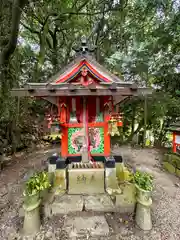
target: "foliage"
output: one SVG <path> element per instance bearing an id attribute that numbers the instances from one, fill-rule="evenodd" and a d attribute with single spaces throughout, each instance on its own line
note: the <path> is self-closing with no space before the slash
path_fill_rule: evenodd
<path id="1" fill-rule="evenodd" d="M 29 196 L 34 195 L 40 193 L 40 191 L 45 190 L 43 189 L 47 189 L 51 186 L 49 182 L 48 173 L 46 172 L 40 172 L 35 174 L 26 182 L 24 194 L 25 196 Z"/>
<path id="2" fill-rule="evenodd" d="M 136 184 L 142 189 L 146 191 L 152 191 L 153 187 L 153 177 L 149 174 L 146 172 L 136 171 L 134 175 L 134 179 L 135 183 Z"/>

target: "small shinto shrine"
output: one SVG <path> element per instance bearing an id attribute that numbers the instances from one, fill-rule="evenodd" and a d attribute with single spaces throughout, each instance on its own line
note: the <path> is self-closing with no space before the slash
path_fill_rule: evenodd
<path id="1" fill-rule="evenodd" d="M 172 123 L 168 129 L 171 133 L 172 131 L 172 147 L 171 151 L 165 154 L 163 164 L 164 168 L 169 172 L 176 175 L 176 176 L 180 177 L 180 121 L 175 121 L 177 122 Z"/>
<path id="2" fill-rule="evenodd" d="M 169 131 L 170 130 L 172 132 L 173 136 L 173 144 L 172 142 L 173 146 L 173 152 L 176 153 L 180 154 L 180 121 L 176 122 L 170 125 Z"/>
<path id="3" fill-rule="evenodd" d="M 56 106 L 57 112 L 49 116 L 50 125 L 56 119 L 58 119 L 60 128 L 62 133 L 61 156 L 66 158 L 67 157 L 82 156 L 83 162 L 87 162 L 95 156 L 110 156 L 110 136 L 118 133 L 116 126 L 123 126 L 120 110 L 118 107 L 120 102 L 126 98 L 134 95 L 143 94 L 146 89 L 137 87 L 136 85 L 130 82 L 125 82 L 109 72 L 94 59 L 93 54 L 93 49 L 89 47 L 84 39 L 79 49 L 76 49 L 76 56 L 74 60 L 55 76 L 51 78 L 48 82 L 42 83 L 28 83 L 22 88 L 12 90 L 13 95 L 18 96 L 40 97 L 50 102 Z"/>
<path id="4" fill-rule="evenodd" d="M 94 48 L 90 47 L 84 37 L 80 47 L 76 49 L 76 54 L 74 60 L 48 81 L 43 83 L 28 83 L 22 88 L 12 90 L 12 95 L 20 97 L 40 97 L 50 102 L 54 107 L 55 111 L 52 113 L 48 113 L 49 126 L 53 125 L 54 120 L 56 123 L 56 127 L 60 129 L 62 137 L 61 141 L 60 154 L 59 158 L 54 157 L 49 163 L 49 171 L 55 173 L 57 178 L 56 185 L 71 194 L 84 194 L 105 193 L 108 188 L 114 189 L 117 188 L 117 179 L 119 175 L 120 168 L 118 168 L 118 164 L 123 162 L 121 156 L 111 156 L 111 145 L 110 138 L 115 135 L 119 135 L 118 127 L 123 125 L 121 112 L 118 104 L 125 99 L 133 96 L 149 94 L 149 89 L 143 88 L 139 88 L 131 82 L 126 82 L 111 73 L 96 61 L 93 54 Z M 112 174 L 112 179 L 107 183 L 105 179 L 110 176 L 110 171 Z"/>

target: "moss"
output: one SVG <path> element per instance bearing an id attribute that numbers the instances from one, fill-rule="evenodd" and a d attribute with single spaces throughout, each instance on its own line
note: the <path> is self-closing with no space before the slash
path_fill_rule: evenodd
<path id="1" fill-rule="evenodd" d="M 172 155 L 172 162 L 173 166 L 178 167 L 176 168 L 180 168 L 180 157 L 176 155 Z"/>
<path id="2" fill-rule="evenodd" d="M 167 162 L 171 162 L 171 154 L 165 154 L 163 160 L 163 161 Z"/>
<path id="3" fill-rule="evenodd" d="M 131 172 L 127 169 L 129 168 L 125 167 L 123 163 L 116 163 L 116 176 L 119 182 L 130 181 L 131 179 Z"/>
<path id="4" fill-rule="evenodd" d="M 165 169 L 170 173 L 175 173 L 175 167 L 171 164 L 168 162 L 164 162 L 163 165 L 164 169 Z"/>
<path id="5" fill-rule="evenodd" d="M 174 153 L 170 153 L 172 154 L 165 154 L 164 157 L 164 162 L 168 162 L 176 168 L 176 167 L 179 168 L 180 168 L 180 156 Z"/>
<path id="6" fill-rule="evenodd" d="M 176 174 L 179 178 L 180 176 L 180 169 L 176 169 Z"/>

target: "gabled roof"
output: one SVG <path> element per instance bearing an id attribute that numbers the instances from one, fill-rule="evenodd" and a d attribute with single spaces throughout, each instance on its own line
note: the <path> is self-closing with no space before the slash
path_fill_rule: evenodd
<path id="1" fill-rule="evenodd" d="M 124 81 L 120 80 L 117 76 L 109 72 L 105 67 L 101 65 L 90 55 L 86 53 L 86 54 L 76 57 L 75 60 L 70 63 L 63 69 L 54 76 L 47 82 L 52 83 L 56 83 L 58 84 L 63 83 L 67 83 L 69 82 L 77 76 L 81 71 L 83 67 L 86 67 L 91 74 L 97 79 L 101 82 L 112 84 L 113 82 L 118 84 L 122 83 L 123 85 Z M 125 84 L 131 85 L 132 83 L 133 82 L 129 82 Z"/>
<path id="2" fill-rule="evenodd" d="M 28 83 L 22 88 L 18 89 L 14 89 L 11 91 L 13 96 L 35 96 L 40 97 L 73 96 L 118 96 L 133 96 L 141 94 L 147 94 L 151 92 L 150 89 L 144 88 L 139 88 L 131 82 L 125 82 L 118 78 L 118 77 L 111 73 L 104 67 L 97 62 L 94 57 L 90 54 L 92 51 L 87 44 L 86 41 L 82 41 L 80 48 L 75 50 L 78 54 L 75 59 L 59 72 L 48 81 L 43 83 Z M 71 80 L 77 80 L 80 82 L 76 82 L 71 83 Z M 87 81 L 86 76 L 88 79 L 88 84 L 86 84 L 82 81 Z M 95 81 L 91 80 L 94 79 Z"/>

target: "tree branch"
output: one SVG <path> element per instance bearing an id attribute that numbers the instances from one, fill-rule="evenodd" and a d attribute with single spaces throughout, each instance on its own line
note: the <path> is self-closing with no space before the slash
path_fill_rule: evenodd
<path id="1" fill-rule="evenodd" d="M 33 29 L 26 25 L 21 21 L 20 22 L 20 23 L 24 28 L 28 30 L 32 33 L 39 34 L 39 32 Z"/>

